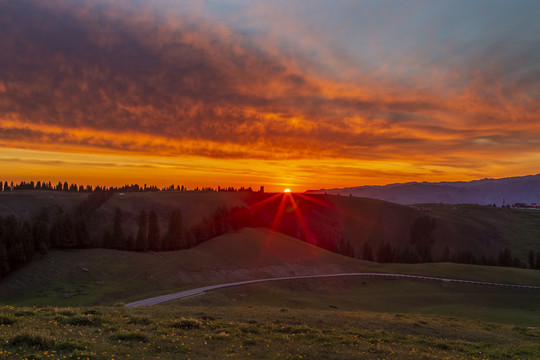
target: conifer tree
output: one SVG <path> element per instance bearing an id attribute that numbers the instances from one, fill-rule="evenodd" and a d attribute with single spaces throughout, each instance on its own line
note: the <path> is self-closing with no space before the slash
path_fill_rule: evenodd
<path id="1" fill-rule="evenodd" d="M 373 251 L 371 246 L 370 244 L 366 242 L 364 245 L 363 250 L 363 260 L 370 261 L 374 261 Z"/>
<path id="2" fill-rule="evenodd" d="M 133 235 L 134 234 L 130 234 L 126 239 L 126 250 L 130 251 L 134 251 L 136 250 L 135 245 L 135 239 Z"/>
<path id="3" fill-rule="evenodd" d="M 0 277 L 5 276 L 10 270 L 10 264 L 7 250 L 5 244 L 2 242 L 0 242 Z"/>
<path id="4" fill-rule="evenodd" d="M 169 219 L 168 230 L 165 239 L 164 250 L 174 250 L 181 249 L 186 247 L 183 228 L 183 223 L 182 214 L 179 209 L 175 209 L 171 214 Z"/>
<path id="5" fill-rule="evenodd" d="M 122 210 L 116 206 L 114 213 L 113 220 L 113 231 L 112 235 L 113 239 L 113 245 L 115 249 L 122 250 L 126 249 L 125 237 L 122 228 Z"/>
<path id="6" fill-rule="evenodd" d="M 146 252 L 149 248 L 147 235 L 148 231 L 148 221 L 146 212 L 142 209 L 138 216 L 137 223 L 138 221 L 138 230 L 136 240 L 136 246 L 135 244 L 136 251 Z"/>
<path id="7" fill-rule="evenodd" d="M 114 248 L 113 247 L 113 242 L 111 233 L 108 227 L 107 227 L 103 229 L 102 240 L 103 248 L 110 249 Z"/>
<path id="8" fill-rule="evenodd" d="M 160 231 L 156 212 L 153 210 L 151 210 L 148 220 L 148 233 L 147 237 L 150 250 L 155 251 L 161 251 L 162 248 L 161 245 Z"/>

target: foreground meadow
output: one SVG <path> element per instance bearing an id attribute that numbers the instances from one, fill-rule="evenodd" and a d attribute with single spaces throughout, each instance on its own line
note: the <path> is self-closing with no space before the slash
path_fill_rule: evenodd
<path id="1" fill-rule="evenodd" d="M 114 307 L 59 308 L 53 307 L 20 307 L 2 306 L 0 310 L 0 359 L 220 359 L 228 358 L 249 359 L 339 359 L 352 358 L 375 359 L 518 359 L 531 359 L 540 357 L 540 329 L 468 320 L 462 318 L 408 314 L 404 313 L 350 312 L 330 308 L 326 310 L 305 310 L 289 308 L 241 306 L 237 307 L 166 306 L 134 308 Z"/>

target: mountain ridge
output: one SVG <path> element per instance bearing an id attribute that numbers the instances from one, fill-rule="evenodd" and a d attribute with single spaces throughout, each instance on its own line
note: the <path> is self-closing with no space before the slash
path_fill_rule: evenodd
<path id="1" fill-rule="evenodd" d="M 427 203 L 470 204 L 489 205 L 494 204 L 498 206 L 511 205 L 518 203 L 540 203 L 540 174 L 495 179 L 490 178 L 468 181 L 444 182 L 418 182 L 396 183 L 384 185 L 370 185 L 354 187 L 313 190 L 309 190 L 305 193 L 316 194 L 324 193 L 338 195 L 348 195 L 371 198 L 388 201 L 404 205 Z"/>

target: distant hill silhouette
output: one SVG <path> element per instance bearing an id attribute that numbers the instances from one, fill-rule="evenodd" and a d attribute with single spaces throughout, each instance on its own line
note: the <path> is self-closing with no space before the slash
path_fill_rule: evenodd
<path id="1" fill-rule="evenodd" d="M 401 183 L 382 186 L 364 186 L 336 189 L 311 190 L 307 193 L 320 193 L 347 195 L 378 199 L 406 205 L 410 204 L 433 203 L 460 204 L 476 204 L 485 205 L 494 204 L 498 206 L 519 203 L 540 203 L 540 174 L 527 176 L 496 179 L 485 179 L 466 182 L 441 182 L 437 183 L 423 182 Z"/>

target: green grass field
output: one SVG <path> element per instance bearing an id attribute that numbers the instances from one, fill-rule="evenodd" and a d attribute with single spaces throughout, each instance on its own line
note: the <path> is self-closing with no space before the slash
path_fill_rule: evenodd
<path id="1" fill-rule="evenodd" d="M 435 359 L 535 359 L 540 353 L 540 331 L 524 327 L 466 320 L 460 318 L 409 314 L 397 312 L 382 313 L 333 309 L 319 310 L 258 306 L 172 306 L 129 309 L 118 307 L 66 308 L 45 307 L 39 308 L 16 308 L 5 306 L 0 308 L 0 356 L 4 359 L 221 359 L 229 358 L 248 359 Z"/>
<path id="2" fill-rule="evenodd" d="M 434 276 L 470 280 L 540 286 L 540 271 L 520 269 L 453 264 L 377 264 L 353 259 L 323 250 L 282 234 L 263 229 L 245 229 L 240 232 L 227 234 L 188 250 L 156 253 L 137 253 L 98 249 L 85 250 L 55 251 L 11 274 L 0 283 L 0 304 L 23 306 L 108 306 L 208 285 L 263 278 L 348 272 L 376 272 Z M 331 306 L 350 311 L 402 312 L 408 313 L 452 316 L 526 326 L 540 326 L 540 291 L 415 280 L 358 277 L 300 280 L 259 284 L 221 290 L 184 300 L 178 300 L 175 304 L 185 306 L 256 306 L 260 305 L 320 310 Z"/>
<path id="3" fill-rule="evenodd" d="M 347 272 L 376 272 L 421 275 L 503 283 L 540 286 L 540 271 L 534 270 L 441 263 L 429 264 L 377 264 L 346 257 L 312 246 L 297 239 L 265 229 L 248 228 L 212 239 L 192 249 L 171 252 L 141 253 L 101 249 L 53 251 L 7 276 L 0 283 L 0 359 L 221 359 L 225 358 L 298 359 L 534 359 L 540 357 L 540 291 L 427 281 L 380 278 L 345 278 L 294 280 L 233 287 L 152 307 L 126 308 L 121 304 L 154 296 L 208 285 L 261 278 Z M 432 216 L 454 222 L 469 222 L 468 227 L 483 228 L 480 218 L 485 209 L 435 206 L 431 212 Z M 495 221 L 502 221 L 497 216 L 522 216 L 525 226 L 516 244 L 525 248 L 524 237 L 535 235 L 536 214 L 503 209 L 487 210 Z M 358 199 L 351 202 L 346 197 L 336 197 L 331 201 L 347 203 L 340 207 L 346 215 L 339 226 L 360 221 L 349 215 L 363 202 L 365 214 L 371 207 L 368 201 Z M 158 194 L 135 194 L 140 204 L 161 202 L 163 209 L 173 208 L 178 200 Z M 114 206 L 130 208 L 135 198 L 115 196 L 98 215 L 106 217 Z M 197 208 L 192 219 L 221 204 L 223 198 L 215 197 L 207 204 Z M 383 212 L 392 217 L 410 211 L 402 206 L 391 211 L 385 205 Z M 464 219 L 479 217 L 477 222 Z M 509 229 L 504 236 L 512 236 Z"/>

